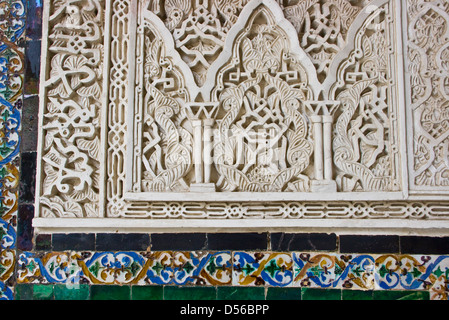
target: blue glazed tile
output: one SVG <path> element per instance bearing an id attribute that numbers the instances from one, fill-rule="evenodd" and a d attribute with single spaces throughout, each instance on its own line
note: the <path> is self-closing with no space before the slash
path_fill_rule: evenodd
<path id="1" fill-rule="evenodd" d="M 39 283 L 43 284 L 48 283 L 65 283 L 70 275 L 72 267 L 71 268 L 70 254 L 63 252 L 54 252 L 46 253 L 41 255 L 30 252 L 23 252 L 19 256 L 18 263 L 17 279 L 19 283 Z"/>
<path id="2" fill-rule="evenodd" d="M 294 277 L 293 286 L 316 288 L 331 288 L 335 280 L 335 254 L 331 253 L 293 253 L 292 255 L 294 263 Z"/>
<path id="3" fill-rule="evenodd" d="M 231 256 L 230 252 L 209 253 L 210 252 L 177 252 L 173 254 L 173 284 L 182 285 L 188 284 L 205 285 L 216 285 L 231 284 Z"/>
<path id="4" fill-rule="evenodd" d="M 79 277 L 82 278 L 84 283 L 101 284 L 113 284 L 115 280 L 115 268 L 116 260 L 115 256 L 113 252 L 80 252 L 72 254 L 72 259 L 76 260 L 79 267 L 82 271 Z"/>
<path id="5" fill-rule="evenodd" d="M 152 252 L 148 257 L 149 261 L 146 276 L 147 281 L 151 284 L 155 284 L 159 285 L 170 284 L 172 281 L 174 272 L 172 265 L 172 253 L 167 251 L 163 251 L 161 252 Z"/>
<path id="6" fill-rule="evenodd" d="M 400 265 L 399 256 L 391 254 L 386 255 L 379 255 L 375 256 L 375 290 L 398 290 L 402 289 L 401 282 Z"/>
<path id="7" fill-rule="evenodd" d="M 115 277 L 114 282 L 117 284 L 145 284 L 146 271 L 145 267 L 148 260 L 142 255 L 136 252 L 118 252 L 114 254 L 115 260 L 114 266 L 115 270 Z"/>
<path id="8" fill-rule="evenodd" d="M 336 266 L 335 267 L 335 280 L 333 284 L 333 288 L 352 289 L 357 289 L 370 290 L 374 289 L 374 283 L 375 261 L 373 256 L 369 255 L 337 255 L 335 259 Z"/>
<path id="9" fill-rule="evenodd" d="M 293 262 L 290 253 L 273 253 L 257 252 L 253 253 L 239 252 L 234 252 L 233 285 L 254 286 L 266 285 L 278 287 L 286 287 L 291 285 L 293 280 Z"/>
<path id="10" fill-rule="evenodd" d="M 429 277 L 432 271 L 435 257 L 427 255 L 399 255 L 400 269 L 400 280 L 402 288 L 408 290 L 428 290 L 432 285 L 431 279 Z"/>

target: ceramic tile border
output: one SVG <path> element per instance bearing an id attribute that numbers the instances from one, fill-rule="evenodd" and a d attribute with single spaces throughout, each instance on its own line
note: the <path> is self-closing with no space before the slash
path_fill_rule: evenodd
<path id="1" fill-rule="evenodd" d="M 25 26 L 26 12 L 24 0 L 1 0 L 0 4 L 2 8 L 2 22 L 0 26 L 0 116 L 1 120 L 0 131 L 0 261 L 0 300 L 12 300 L 14 293 L 14 268 L 16 256 L 18 195 L 20 176 L 20 144 L 21 118 L 23 102 L 23 93 L 25 66 L 24 59 L 24 48 L 20 45 L 25 39 Z"/>
<path id="2" fill-rule="evenodd" d="M 169 288 L 214 287 L 224 292 L 228 288 L 246 288 L 249 294 L 260 288 L 271 289 L 316 290 L 323 289 L 327 293 L 337 289 L 347 293 L 362 292 L 397 292 L 428 293 L 431 300 L 448 300 L 449 287 L 449 256 L 441 254 L 436 250 L 431 254 L 418 254 L 425 246 L 418 236 L 415 245 L 413 236 L 407 243 L 415 254 L 383 253 L 360 254 L 351 252 L 349 247 L 345 253 L 337 253 L 325 246 L 329 251 L 318 252 L 319 248 L 313 251 L 294 251 L 289 242 L 278 247 L 281 252 L 258 250 L 188 251 L 173 250 L 161 251 L 44 251 L 49 247 L 55 250 L 51 245 L 40 242 L 42 251 L 19 251 L 17 226 L 20 221 L 18 216 L 19 198 L 20 153 L 25 57 L 24 48 L 18 45 L 25 39 L 26 2 L 22 0 L 0 0 L 4 10 L 4 23 L 1 27 L 0 58 L 2 69 L 0 79 L 0 116 L 2 120 L 0 135 L 0 230 L 1 234 L 0 261 L 0 299 L 13 300 L 18 293 L 15 289 L 35 286 L 43 297 L 59 285 L 68 288 L 79 286 L 92 288 L 105 285 L 109 288 L 122 287 L 143 288 L 156 289 Z M 217 243 L 222 244 L 217 235 Z"/>
<path id="3" fill-rule="evenodd" d="M 320 253 L 300 252 L 269 252 L 265 251 L 253 252 L 232 251 L 204 252 L 155 251 L 147 252 L 124 251 L 88 252 L 63 251 L 38 253 L 28 252 L 20 253 L 17 263 L 17 284 L 63 284 L 67 286 L 74 286 L 84 284 L 92 285 L 185 286 L 211 286 L 309 288 L 373 291 L 419 291 L 428 292 L 432 300 L 447 300 L 449 291 L 449 256 L 432 255 L 382 254 L 346 254 L 327 252 Z"/>

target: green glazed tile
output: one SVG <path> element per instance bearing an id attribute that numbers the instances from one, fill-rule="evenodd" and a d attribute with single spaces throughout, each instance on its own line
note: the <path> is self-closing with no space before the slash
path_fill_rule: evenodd
<path id="1" fill-rule="evenodd" d="M 430 296 L 429 292 L 425 291 L 405 291 L 385 290 L 380 290 L 378 291 L 374 291 L 373 298 L 375 300 L 429 300 Z"/>
<path id="2" fill-rule="evenodd" d="M 265 300 L 265 287 L 217 287 L 217 299 L 220 300 Z"/>
<path id="3" fill-rule="evenodd" d="M 132 300 L 162 300 L 163 298 L 163 287 L 161 286 L 132 286 L 132 290 L 131 292 L 132 296 Z"/>
<path id="4" fill-rule="evenodd" d="M 269 287 L 267 290 L 267 295 L 266 300 L 301 300 L 301 289 L 299 288 L 287 288 L 273 287 Z"/>
<path id="5" fill-rule="evenodd" d="M 33 300 L 53 300 L 53 296 L 54 290 L 53 285 L 43 285 L 35 284 L 33 287 Z"/>
<path id="6" fill-rule="evenodd" d="M 301 296 L 302 300 L 341 300 L 341 296 L 342 290 L 336 289 L 327 289 L 307 288 L 301 288 Z"/>
<path id="7" fill-rule="evenodd" d="M 106 285 L 93 285 L 91 288 L 91 300 L 130 300 L 130 286 Z"/>
<path id="8" fill-rule="evenodd" d="M 55 285 L 54 290 L 55 300 L 88 300 L 89 298 L 89 286 L 85 284 L 73 285 L 69 286 L 61 284 L 57 284 L 59 285 Z"/>
<path id="9" fill-rule="evenodd" d="M 351 290 L 342 290 L 342 300 L 373 300 L 373 291 L 352 290 Z"/>
<path id="10" fill-rule="evenodd" d="M 32 300 L 33 298 L 33 285 L 29 284 L 17 284 L 15 287 L 15 299 L 18 300 Z"/>
<path id="11" fill-rule="evenodd" d="M 164 289 L 164 300 L 216 300 L 216 291 L 215 287 L 187 287 L 169 286 L 165 286 Z"/>

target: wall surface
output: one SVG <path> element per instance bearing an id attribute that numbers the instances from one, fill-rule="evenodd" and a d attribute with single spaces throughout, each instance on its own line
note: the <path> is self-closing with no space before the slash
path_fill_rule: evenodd
<path id="1" fill-rule="evenodd" d="M 222 232 L 168 233 L 76 233 L 36 233 L 31 224 L 35 215 L 35 199 L 39 95 L 39 76 L 43 5 L 40 1 L 6 0 L 0 2 L 0 68 L 0 114 L 2 118 L 0 149 L 0 212 L 1 218 L 0 279 L 1 299 L 8 300 L 130 300 L 181 300 L 185 299 L 200 300 L 277 300 L 448 300 L 449 288 L 449 237 L 416 234 L 404 232 L 400 235 L 326 232 L 291 232 L 287 231 L 226 233 Z M 424 180 L 414 179 L 413 183 L 418 184 Z M 434 163 L 427 166 L 435 168 L 439 167 Z"/>

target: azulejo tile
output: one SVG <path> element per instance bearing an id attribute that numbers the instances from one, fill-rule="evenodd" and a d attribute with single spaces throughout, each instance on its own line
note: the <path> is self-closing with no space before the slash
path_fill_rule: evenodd
<path id="1" fill-rule="evenodd" d="M 0 250 L 0 281 L 4 282 L 6 281 L 13 275 L 16 258 L 15 251 L 13 250 Z"/>
<path id="2" fill-rule="evenodd" d="M 222 285 L 231 284 L 232 271 L 231 258 L 231 252 L 217 252 L 213 253 L 207 252 L 171 252 L 155 252 L 151 254 L 149 258 L 150 262 L 148 266 L 147 277 L 147 282 L 151 284 L 198 285 Z"/>
<path id="3" fill-rule="evenodd" d="M 232 285 L 232 254 L 228 251 L 221 252 L 209 253 L 202 268 L 200 270 L 199 275 L 201 279 L 204 279 L 205 284 L 216 285 Z"/>
<path id="4" fill-rule="evenodd" d="M 294 277 L 293 286 L 316 288 L 331 288 L 335 280 L 335 254 L 329 253 L 297 253 L 293 253 L 294 269 Z"/>
<path id="5" fill-rule="evenodd" d="M 432 271 L 432 267 L 435 257 L 427 255 L 399 255 L 400 271 L 400 278 L 401 288 L 408 290 L 429 290 L 432 286 L 432 279 L 428 277 Z"/>
<path id="6" fill-rule="evenodd" d="M 374 289 L 374 277 L 375 261 L 372 255 L 337 255 L 335 259 L 335 280 L 333 284 L 333 288 L 352 289 L 370 290 Z"/>
<path id="7" fill-rule="evenodd" d="M 153 252 L 84 252 L 23 252 L 18 256 L 16 276 L 18 284 L 60 284 L 72 289 L 85 284 L 96 285 L 179 286 L 256 287 L 314 288 L 362 291 L 390 291 L 429 292 L 432 300 L 448 300 L 449 256 L 407 255 L 377 255 L 322 253 L 238 252 L 175 252 L 171 251 Z M 1 261 L 0 280 L 5 295 L 14 288 L 10 285 L 5 285 L 15 265 L 14 250 L 2 250 L 0 254 Z"/>
<path id="8" fill-rule="evenodd" d="M 397 290 L 402 289 L 401 282 L 401 268 L 400 259 L 398 255 L 389 254 L 385 255 L 374 255 L 375 259 L 375 290 Z"/>
<path id="9" fill-rule="evenodd" d="M 70 253 L 62 252 L 53 252 L 42 254 L 36 254 L 29 252 L 24 252 L 19 255 L 18 261 L 17 280 L 20 283 L 38 283 L 42 284 L 49 283 L 65 283 L 70 278 L 71 270 Z"/>
<path id="10" fill-rule="evenodd" d="M 174 272 L 173 277 L 173 283 L 179 285 L 185 284 L 208 285 L 227 285 L 231 284 L 232 275 L 231 254 L 230 252 L 220 252 L 216 253 L 202 252 L 186 252 L 182 253 L 177 253 L 173 254 L 173 268 Z"/>
<path id="11" fill-rule="evenodd" d="M 94 284 L 113 284 L 115 279 L 115 266 L 116 260 L 115 256 L 113 252 L 78 252 L 73 254 L 72 255 L 72 259 L 76 259 L 77 265 L 81 268 L 81 272 L 79 276 L 83 283 L 84 282 Z"/>
<path id="12" fill-rule="evenodd" d="M 13 300 L 13 284 L 12 282 L 14 278 L 14 270 L 16 255 L 14 250 L 0 250 L 0 300 Z"/>
<path id="13" fill-rule="evenodd" d="M 205 284 L 205 279 L 201 278 L 200 275 L 201 270 L 208 260 L 208 254 L 203 252 L 172 252 L 172 262 L 173 274 L 172 283 L 177 285 L 194 284 Z"/>
<path id="14" fill-rule="evenodd" d="M 293 280 L 293 261 L 289 253 L 267 253 L 259 252 L 253 253 L 239 252 L 235 252 L 233 259 L 233 285 L 256 286 L 263 285 L 278 286 L 283 287 L 291 285 Z"/>
<path id="15" fill-rule="evenodd" d="M 143 255 L 136 252 L 119 252 L 114 254 L 115 261 L 114 265 L 115 273 L 114 283 L 119 284 L 145 284 L 144 280 L 146 276 L 147 260 Z"/>
<path id="16" fill-rule="evenodd" d="M 160 285 L 169 284 L 172 282 L 174 271 L 173 272 L 172 256 L 172 252 L 166 251 L 159 252 L 153 252 L 148 254 L 148 258 L 149 262 L 146 274 L 146 279 L 145 281 L 151 284 L 156 284 Z"/>
<path id="17" fill-rule="evenodd" d="M 428 279 L 432 286 L 430 290 L 430 300 L 449 300 L 449 256 L 444 255 L 442 256 L 435 256 L 432 260 L 431 264 L 427 268 Z"/>

